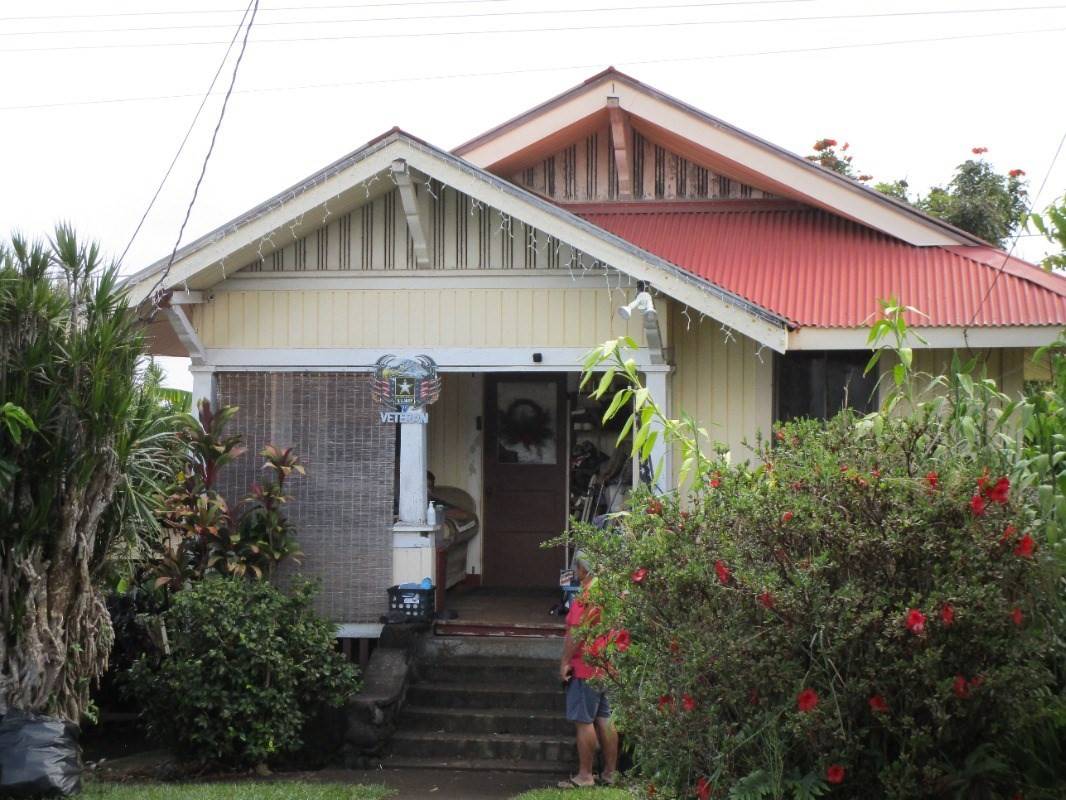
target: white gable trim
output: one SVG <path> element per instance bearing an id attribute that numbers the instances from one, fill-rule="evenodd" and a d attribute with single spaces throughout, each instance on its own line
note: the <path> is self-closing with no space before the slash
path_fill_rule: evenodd
<path id="1" fill-rule="evenodd" d="M 255 258 L 265 239 L 282 229 L 296 238 L 321 223 L 311 212 L 345 194 L 356 197 L 362 183 L 389 169 L 394 159 L 403 158 L 410 167 L 547 234 L 624 273 L 653 285 L 656 289 L 779 352 L 785 351 L 787 336 L 786 321 L 625 241 L 534 195 L 457 158 L 399 133 L 393 133 L 311 178 L 305 186 L 290 190 L 188 246 L 170 270 L 166 281 L 167 287 L 195 283 L 194 289 L 212 285 L 225 278 L 224 262 L 234 271 Z M 130 279 L 131 298 L 137 303 L 144 299 L 154 286 L 166 262 L 160 262 Z M 380 182 L 385 188 L 393 185 L 387 178 Z"/>
<path id="2" fill-rule="evenodd" d="M 911 346 L 923 348 L 1020 348 L 1039 347 L 1054 342 L 1063 330 L 1060 326 L 1001 326 L 997 327 L 974 327 L 966 329 L 959 327 L 926 328 L 912 327 L 913 332 L 925 339 L 927 344 L 913 341 Z M 843 329 L 829 329 L 804 328 L 789 332 L 788 350 L 846 350 L 869 349 L 869 328 Z"/>
<path id="3" fill-rule="evenodd" d="M 858 183 L 821 168 L 792 153 L 734 127 L 617 72 L 608 72 L 599 80 L 591 81 L 456 149 L 457 154 L 485 169 L 569 126 L 610 108 L 613 104 L 632 115 L 671 132 L 790 189 L 814 203 L 917 246 L 985 244 L 975 237 L 931 218 Z"/>

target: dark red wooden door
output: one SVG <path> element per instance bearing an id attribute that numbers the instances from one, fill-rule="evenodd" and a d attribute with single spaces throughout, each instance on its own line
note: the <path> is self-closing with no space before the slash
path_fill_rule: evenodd
<path id="1" fill-rule="evenodd" d="M 565 376 L 557 374 L 492 374 L 486 379 L 484 469 L 484 584 L 511 587 L 556 586 L 564 558 L 561 548 L 542 549 L 541 543 L 562 533 L 567 521 L 568 418 L 566 405 Z"/>

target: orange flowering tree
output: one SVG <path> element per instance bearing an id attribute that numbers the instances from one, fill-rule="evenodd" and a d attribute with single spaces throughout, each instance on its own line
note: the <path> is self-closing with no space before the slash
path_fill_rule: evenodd
<path id="1" fill-rule="evenodd" d="M 1041 796 L 1027 781 L 1011 743 L 1025 740 L 1044 713 L 1055 684 L 1048 666 L 1057 656 L 1062 630 L 1054 605 L 1059 569 L 1044 540 L 1034 488 L 1018 472 L 1018 458 L 1006 426 L 1014 407 L 991 386 L 959 368 L 933 400 L 906 396 L 894 413 L 789 423 L 753 445 L 755 467 L 709 457 L 694 459 L 692 490 L 658 495 L 638 491 L 628 512 L 606 531 L 582 526 L 576 536 L 598 574 L 589 595 L 596 608 L 584 631 L 602 673 L 620 727 L 633 750 L 640 782 L 649 796 L 694 798 L 1004 798 Z M 688 438 L 684 423 L 662 419 L 668 437 Z M 617 372 L 629 374 L 622 344 L 612 348 Z"/>

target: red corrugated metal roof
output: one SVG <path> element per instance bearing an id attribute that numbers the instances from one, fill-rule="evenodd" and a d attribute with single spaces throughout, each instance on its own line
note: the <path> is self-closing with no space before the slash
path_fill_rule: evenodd
<path id="1" fill-rule="evenodd" d="M 685 269 L 794 322 L 798 327 L 863 327 L 878 309 L 878 299 L 893 296 L 929 315 L 909 322 L 921 326 L 997 326 L 1066 325 L 1066 279 L 1014 258 L 1004 265 L 1005 254 L 988 247 L 916 247 L 827 212 L 794 203 L 781 201 L 720 201 L 701 203 L 624 203 L 568 206 L 577 215 Z"/>

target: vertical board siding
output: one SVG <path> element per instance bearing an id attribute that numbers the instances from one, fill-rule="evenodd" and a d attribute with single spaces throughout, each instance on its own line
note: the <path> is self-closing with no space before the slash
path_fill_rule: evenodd
<path id="1" fill-rule="evenodd" d="M 454 486 L 466 491 L 473 498 L 479 518 L 483 517 L 482 502 L 482 432 L 478 430 L 478 418 L 483 414 L 483 375 L 466 373 L 443 373 L 440 399 L 429 408 L 430 421 L 428 428 L 428 464 L 439 486 Z M 467 552 L 467 571 L 481 572 L 481 531 L 469 544 Z"/>
<path id="2" fill-rule="evenodd" d="M 559 150 L 556 154 L 510 176 L 513 183 L 549 198 L 564 202 L 600 202 L 620 199 L 610 126 L 605 124 L 601 129 Z M 772 195 L 757 188 L 714 173 L 649 140 L 627 125 L 630 148 L 628 163 L 633 200 L 702 200 L 768 198 Z"/>
<path id="3" fill-rule="evenodd" d="M 672 376 L 672 416 L 676 418 L 684 412 L 694 417 L 709 433 L 708 453 L 712 442 L 719 442 L 729 447 L 734 463 L 753 459 L 753 455 L 743 442 L 754 442 L 757 434 L 769 432 L 772 420 L 772 353 L 753 340 L 734 332 L 726 333 L 716 321 L 691 312 L 691 326 L 683 314 L 671 314 L 671 340 L 676 368 Z M 680 466 L 680 460 L 675 457 L 675 472 Z"/>
<path id="4" fill-rule="evenodd" d="M 294 228 L 277 230 L 256 260 L 240 268 L 248 272 L 388 271 L 421 269 L 444 270 L 511 269 L 576 271 L 595 267 L 597 261 L 537 229 L 435 181 L 415 185 L 416 201 L 421 212 L 429 257 L 429 266 L 419 268 L 398 190 L 393 190 L 347 213 L 333 215 L 323 226 L 297 236 Z M 553 185 L 561 192 L 565 183 L 576 196 L 586 184 L 576 179 L 575 155 L 569 162 L 566 182 L 561 174 Z"/>
<path id="5" fill-rule="evenodd" d="M 544 347 L 592 347 L 606 340 L 628 334 L 644 347 L 646 343 L 641 320 L 636 317 L 624 322 L 617 314 L 619 294 L 592 288 L 515 289 L 451 288 L 447 289 L 220 291 L 194 312 L 193 321 L 206 348 L 479 347 L 539 346 Z M 660 299 L 658 306 L 665 339 L 668 305 Z"/>

